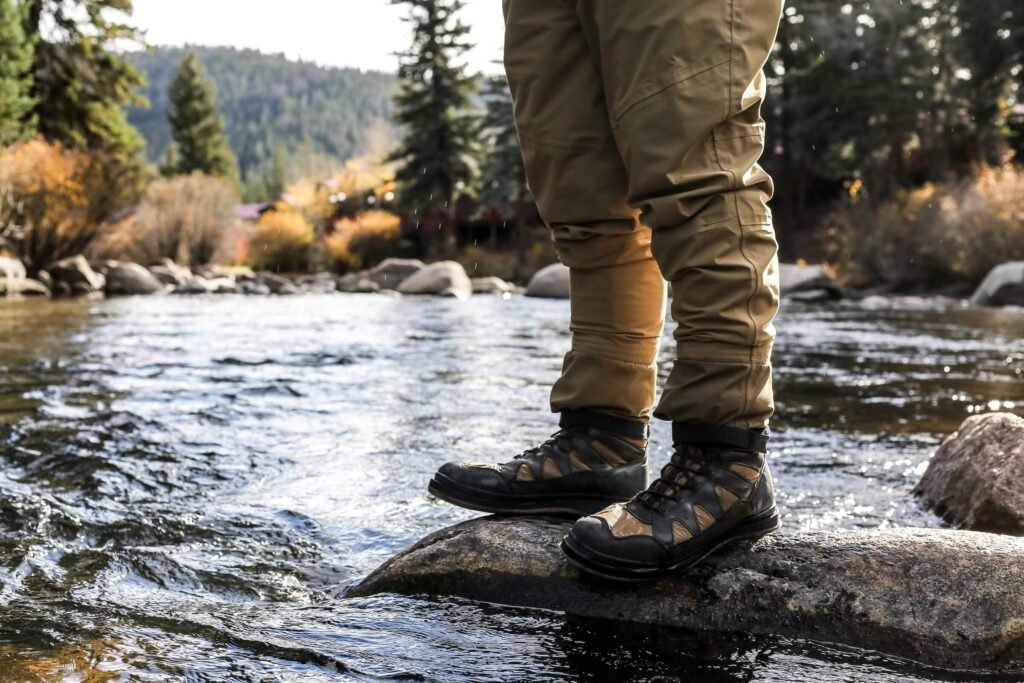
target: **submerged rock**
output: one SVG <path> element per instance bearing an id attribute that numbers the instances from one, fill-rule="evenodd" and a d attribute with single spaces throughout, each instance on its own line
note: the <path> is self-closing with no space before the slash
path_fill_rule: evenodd
<path id="1" fill-rule="evenodd" d="M 443 261 L 430 264 L 406 278 L 397 289 L 401 294 L 419 294 L 449 296 L 461 299 L 468 299 L 473 293 L 472 284 L 462 265 L 454 261 Z"/>
<path id="2" fill-rule="evenodd" d="M 971 297 L 970 304 L 976 306 L 1006 306 L 1011 305 L 1024 306 L 1024 261 L 1005 263 L 993 268 L 988 274 Z"/>
<path id="3" fill-rule="evenodd" d="M 533 275 L 528 284 L 525 295 L 529 297 L 548 298 L 557 298 L 564 299 L 570 297 L 570 268 L 560 263 L 556 263 L 543 268 Z"/>
<path id="4" fill-rule="evenodd" d="M 1019 534 L 1024 534 L 1024 419 L 1009 413 L 992 413 L 968 418 L 955 433 L 946 438 L 931 460 L 927 469 L 914 491 L 929 507 L 956 526 L 975 530 Z M 1024 604 L 1020 610 L 1024 618 Z"/>
<path id="5" fill-rule="evenodd" d="M 751 550 L 740 549 L 716 555 L 691 573 L 651 583 L 613 583 L 582 574 L 564 559 L 558 546 L 570 523 L 548 519 L 484 517 L 441 530 L 395 556 L 347 594 L 353 598 L 388 592 L 413 595 L 452 595 L 480 601 L 557 610 L 575 615 L 719 632 L 765 634 L 846 644 L 952 668 L 1016 668 L 1024 666 L 1024 611 L 1020 597 L 1024 591 L 1024 539 L 962 531 L 919 529 L 779 534 L 764 539 Z"/>
<path id="6" fill-rule="evenodd" d="M 109 295 L 145 295 L 163 291 L 165 285 L 147 269 L 140 265 L 133 263 L 118 263 L 110 268 L 106 275 L 105 292 Z"/>
<path id="7" fill-rule="evenodd" d="M 93 270 L 84 256 L 79 255 L 59 260 L 45 268 L 52 280 L 54 293 L 72 295 L 87 294 L 103 290 L 105 282 L 104 277 Z"/>

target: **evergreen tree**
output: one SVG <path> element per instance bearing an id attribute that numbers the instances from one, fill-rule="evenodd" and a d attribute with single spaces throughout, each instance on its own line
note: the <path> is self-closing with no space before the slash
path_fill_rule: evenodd
<path id="1" fill-rule="evenodd" d="M 217 106 L 214 85 L 205 75 L 195 52 L 189 52 L 182 62 L 169 90 L 170 107 L 168 116 L 177 153 L 176 171 L 180 174 L 202 173 L 207 175 L 233 178 L 237 177 L 237 164 L 224 134 L 224 123 Z"/>
<path id="2" fill-rule="evenodd" d="M 131 14 L 132 0 L 26 0 L 25 32 L 35 45 L 33 94 L 35 98 L 39 131 L 48 139 L 74 148 L 104 151 L 129 156 L 139 153 L 143 147 L 142 137 L 126 120 L 123 105 L 145 102 L 136 92 L 145 82 L 141 74 L 118 54 L 125 42 L 142 42 L 138 30 L 118 19 Z"/>
<path id="3" fill-rule="evenodd" d="M 21 7 L 12 0 L 0 0 L 0 146 L 26 138 L 34 130 L 35 124 L 31 115 L 34 105 L 30 92 L 32 83 L 31 72 L 33 57 L 33 46 L 24 33 Z"/>
<path id="4" fill-rule="evenodd" d="M 477 125 L 475 117 L 470 111 L 470 99 L 475 90 L 476 80 L 458 60 L 472 46 L 465 41 L 469 30 L 457 17 L 464 4 L 464 0 L 392 0 L 393 4 L 409 5 L 408 21 L 413 26 L 413 43 L 410 50 L 400 55 L 402 59 L 399 71 L 401 90 L 395 99 L 397 111 L 395 119 L 403 128 L 403 140 L 389 160 L 402 162 L 396 174 L 402 205 L 420 215 L 438 209 L 445 212 L 442 240 L 439 251 L 452 251 L 455 241 L 454 211 L 457 195 L 470 186 L 474 179 Z"/>

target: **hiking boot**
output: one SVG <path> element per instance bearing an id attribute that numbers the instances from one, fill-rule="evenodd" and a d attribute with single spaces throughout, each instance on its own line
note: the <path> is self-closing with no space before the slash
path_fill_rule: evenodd
<path id="1" fill-rule="evenodd" d="M 647 425 L 588 411 L 566 411 L 561 414 L 560 429 L 549 440 L 503 464 L 460 463 L 450 462 L 441 467 L 430 482 L 428 490 L 437 497 L 459 506 L 485 512 L 507 514 L 553 514 L 577 517 L 597 512 L 612 503 L 628 501 L 645 486 L 647 477 L 646 457 Z"/>
<path id="2" fill-rule="evenodd" d="M 578 520 L 564 539 L 561 548 L 572 562 L 587 572 L 618 580 L 644 580 L 662 577 L 692 568 L 716 550 L 736 541 L 759 538 L 777 529 L 780 524 L 774 498 L 774 485 L 765 458 L 768 434 L 729 427 L 675 423 L 673 432 L 676 450 L 656 481 L 626 504 L 614 504 L 596 514 Z"/>

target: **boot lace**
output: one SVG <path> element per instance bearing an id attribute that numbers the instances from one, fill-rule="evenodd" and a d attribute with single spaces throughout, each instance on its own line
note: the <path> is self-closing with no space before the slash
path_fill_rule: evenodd
<path id="1" fill-rule="evenodd" d="M 686 490 L 694 487 L 703 477 L 703 471 L 706 458 L 702 449 L 694 446 L 677 447 L 671 459 L 661 470 L 659 476 L 648 488 L 637 495 L 633 500 L 650 509 L 657 511 L 666 500 L 675 500 Z"/>
<path id="2" fill-rule="evenodd" d="M 552 434 L 549 439 L 538 446 L 534 447 L 514 456 L 513 460 L 528 460 L 536 457 L 540 455 L 546 456 L 558 453 L 563 453 L 562 443 L 570 438 L 574 430 L 571 428 L 563 428 Z"/>

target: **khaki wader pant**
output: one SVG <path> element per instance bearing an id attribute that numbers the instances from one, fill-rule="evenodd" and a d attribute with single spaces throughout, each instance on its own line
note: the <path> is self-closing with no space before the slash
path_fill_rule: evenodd
<path id="1" fill-rule="evenodd" d="M 671 284 L 677 356 L 654 416 L 679 422 L 718 424 L 753 429 L 765 427 L 773 411 L 770 358 L 779 299 L 777 247 L 767 202 L 773 193 L 772 179 L 756 164 L 765 143 L 760 107 L 765 93 L 764 66 L 775 39 L 784 0 L 503 0 L 506 23 L 505 63 L 529 182 L 544 221 L 550 226 L 560 260 L 571 269 L 572 346 L 552 393 L 552 410 L 581 409 L 646 421 L 655 400 L 656 360 L 665 314 L 665 280 Z"/>

